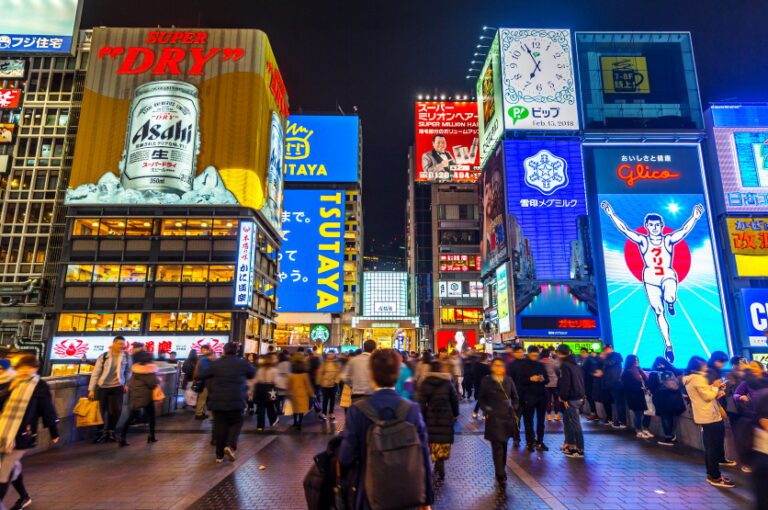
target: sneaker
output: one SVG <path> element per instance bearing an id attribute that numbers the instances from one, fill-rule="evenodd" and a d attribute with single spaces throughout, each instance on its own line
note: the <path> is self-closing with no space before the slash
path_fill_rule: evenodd
<path id="1" fill-rule="evenodd" d="M 536 450 L 541 451 L 549 451 L 549 448 L 542 442 L 536 444 Z"/>
<path id="2" fill-rule="evenodd" d="M 733 467 L 737 465 L 737 462 L 733 460 L 726 459 L 718 463 L 722 466 Z"/>
<path id="3" fill-rule="evenodd" d="M 24 498 L 19 498 L 16 502 L 11 508 L 11 510 L 21 510 L 30 506 L 32 502 L 31 498 L 28 496 Z"/>
<path id="4" fill-rule="evenodd" d="M 584 458 L 584 452 L 576 449 L 570 449 L 565 452 L 564 452 L 567 457 L 572 458 Z"/>
<path id="5" fill-rule="evenodd" d="M 218 464 L 223 463 L 223 457 L 221 458 L 217 457 L 215 461 Z"/>
<path id="6" fill-rule="evenodd" d="M 264 430 L 264 428 L 257 428 L 257 430 L 256 428 L 257 432 L 263 432 Z"/>
<path id="7" fill-rule="evenodd" d="M 751 468 L 747 466 L 741 466 L 741 471 L 746 474 L 750 474 L 753 472 Z"/>
<path id="8" fill-rule="evenodd" d="M 735 487 L 735 483 L 729 479 L 721 476 L 719 479 L 714 479 L 707 477 L 706 481 L 711 485 L 718 487 L 731 488 Z"/>
<path id="9" fill-rule="evenodd" d="M 555 413 L 554 416 L 554 420 L 556 421 L 560 421 L 561 419 L 560 415 L 558 414 L 560 413 Z"/>
<path id="10" fill-rule="evenodd" d="M 570 448 L 568 445 L 564 444 L 560 446 L 560 451 L 564 453 L 571 449 Z"/>
<path id="11" fill-rule="evenodd" d="M 675 446 L 675 442 L 673 440 L 664 438 L 666 439 L 657 440 L 657 444 L 664 446 Z"/>
<path id="12" fill-rule="evenodd" d="M 647 439 L 651 439 L 655 437 L 653 433 L 652 433 L 648 430 L 643 430 L 642 433 L 643 433 L 645 438 Z"/>
<path id="13" fill-rule="evenodd" d="M 612 425 L 611 423 L 611 427 L 615 429 L 626 429 L 628 425 L 622 424 L 613 423 Z"/>
<path id="14" fill-rule="evenodd" d="M 318 413 L 318 418 L 323 421 L 327 421 L 327 419 L 326 415 L 322 413 Z"/>
<path id="15" fill-rule="evenodd" d="M 636 432 L 636 437 L 638 438 L 645 439 L 646 437 L 644 432 L 643 431 L 640 431 Z"/>
<path id="16" fill-rule="evenodd" d="M 335 415 L 331 415 L 327 418 L 332 422 L 336 420 L 336 419 Z"/>
<path id="17" fill-rule="evenodd" d="M 478 414 L 477 412 L 473 412 L 472 415 L 473 419 L 478 419 Z"/>
<path id="18" fill-rule="evenodd" d="M 224 451 L 225 455 L 229 458 L 229 460 L 235 462 L 236 458 L 235 454 L 231 447 L 225 447 Z"/>

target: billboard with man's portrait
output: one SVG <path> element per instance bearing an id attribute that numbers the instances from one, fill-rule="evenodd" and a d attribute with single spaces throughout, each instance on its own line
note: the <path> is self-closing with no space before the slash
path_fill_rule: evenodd
<path id="1" fill-rule="evenodd" d="M 444 102 L 417 102 L 415 107 L 416 157 L 416 170 L 415 181 L 420 182 L 460 183 L 467 182 L 472 183 L 478 181 L 480 175 L 479 160 L 480 162 L 477 109 L 474 102 Z"/>

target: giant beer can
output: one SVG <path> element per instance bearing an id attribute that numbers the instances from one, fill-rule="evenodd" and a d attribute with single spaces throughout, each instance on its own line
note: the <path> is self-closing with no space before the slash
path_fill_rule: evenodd
<path id="1" fill-rule="evenodd" d="M 149 190 L 180 195 L 191 190 L 196 173 L 196 158 L 199 151 L 199 104 L 197 87 L 188 83 L 172 80 L 164 80 L 145 83 L 137 87 L 130 106 L 123 158 L 121 168 L 121 182 L 124 188 L 142 191 Z"/>

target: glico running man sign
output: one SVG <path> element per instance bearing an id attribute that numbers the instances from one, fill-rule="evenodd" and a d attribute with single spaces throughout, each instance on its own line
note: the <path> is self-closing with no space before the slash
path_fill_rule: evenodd
<path id="1" fill-rule="evenodd" d="M 599 145 L 585 146 L 586 175 L 593 177 L 594 192 L 590 210 L 599 220 L 600 241 L 598 250 L 602 255 L 605 278 L 604 292 L 607 296 L 614 343 L 619 352 L 639 355 L 642 363 L 650 364 L 656 356 L 664 355 L 668 361 L 684 361 L 695 355 L 707 357 L 715 350 L 728 351 L 727 335 L 723 320 L 725 315 L 718 277 L 719 269 L 713 250 L 711 223 L 707 213 L 707 198 L 703 180 L 700 148 L 696 145 Z"/>

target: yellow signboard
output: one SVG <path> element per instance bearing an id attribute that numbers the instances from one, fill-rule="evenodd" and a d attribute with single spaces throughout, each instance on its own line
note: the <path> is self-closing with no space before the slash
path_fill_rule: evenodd
<path id="1" fill-rule="evenodd" d="M 602 78 L 604 93 L 615 94 L 650 94 L 650 87 L 646 57 L 640 56 L 600 56 Z"/>
<path id="2" fill-rule="evenodd" d="M 734 255 L 738 277 L 768 277 L 768 217 L 752 218 L 727 218 L 726 220 L 730 250 Z"/>

